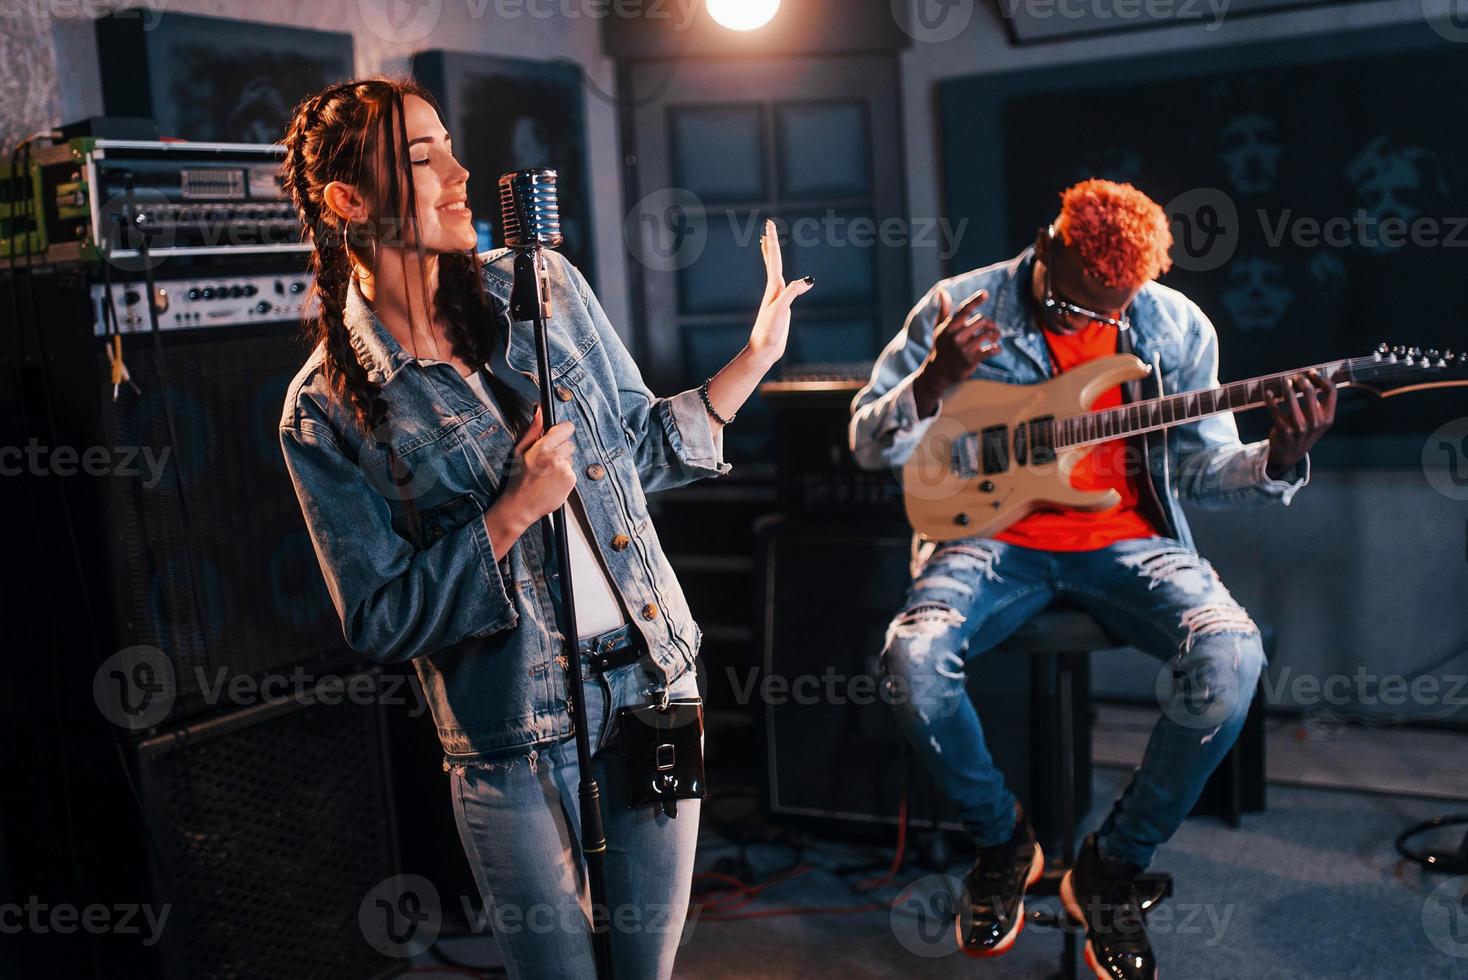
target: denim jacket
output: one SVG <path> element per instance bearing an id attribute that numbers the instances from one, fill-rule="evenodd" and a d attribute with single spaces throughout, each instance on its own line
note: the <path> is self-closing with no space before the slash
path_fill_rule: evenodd
<path id="1" fill-rule="evenodd" d="M 281 446 L 348 646 L 376 662 L 414 661 L 449 762 L 462 763 L 557 741 L 571 734 L 565 657 L 547 582 L 540 529 L 532 525 L 498 562 L 482 515 L 505 487 L 513 457 L 513 438 L 450 363 L 418 361 L 391 337 L 353 284 L 344 311 L 353 347 L 389 405 L 389 419 L 367 439 L 328 387 L 320 348 L 313 352 L 288 389 L 280 425 Z M 593 541 L 654 662 L 670 685 L 693 665 L 702 637 L 650 520 L 646 494 L 730 471 L 697 390 L 655 398 L 579 270 L 554 253 L 548 253 L 553 316 L 547 330 L 557 421 L 572 419 L 577 487 Z M 503 321 L 504 347 L 493 353 L 488 368 L 532 404 L 539 401 L 533 328 Z M 514 256 L 502 250 L 481 255 L 486 288 L 508 310 Z M 388 445 L 399 459 L 398 488 L 388 476 Z"/>
<path id="2" fill-rule="evenodd" d="M 881 353 L 868 384 L 853 398 L 849 444 L 859 465 L 868 469 L 901 468 L 939 413 L 919 420 L 911 385 L 930 350 L 939 310 L 938 289 L 946 289 L 956 305 L 981 288 L 990 294 L 982 310 L 1001 329 L 1001 351 L 978 365 L 971 378 L 1016 384 L 1035 384 L 1052 377 L 1053 369 L 1043 332 L 1035 325 L 1030 290 L 1033 247 L 1015 258 L 939 282 L 910 313 L 904 328 Z M 1308 456 L 1282 481 L 1265 476 L 1268 442 L 1242 445 L 1232 413 L 1224 413 L 1143 436 L 1152 500 L 1142 502 L 1161 532 L 1193 548 L 1193 540 L 1179 500 L 1185 497 L 1204 508 L 1257 507 L 1278 501 L 1287 505 L 1309 478 Z M 1130 311 L 1132 353 L 1153 367 L 1152 374 L 1127 388 L 1127 401 L 1217 386 L 1218 348 L 1216 330 L 1196 304 L 1174 289 L 1150 281 L 1138 294 Z M 933 548 L 914 538 L 914 568 L 919 567 Z"/>

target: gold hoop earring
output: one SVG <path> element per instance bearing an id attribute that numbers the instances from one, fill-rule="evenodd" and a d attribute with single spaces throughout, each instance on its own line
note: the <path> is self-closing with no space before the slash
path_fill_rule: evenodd
<path id="1" fill-rule="evenodd" d="M 374 233 L 371 237 L 371 268 L 366 270 L 360 262 L 353 263 L 354 267 L 353 275 L 359 280 L 370 280 L 375 278 L 375 271 L 378 261 L 378 240 Z"/>

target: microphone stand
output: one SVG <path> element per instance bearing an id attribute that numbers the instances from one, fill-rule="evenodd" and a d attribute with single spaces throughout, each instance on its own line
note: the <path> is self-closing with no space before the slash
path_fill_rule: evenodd
<path id="1" fill-rule="evenodd" d="M 606 843 L 598 783 L 592 774 L 590 743 L 586 719 L 568 539 L 568 506 L 564 503 L 556 510 L 553 529 L 548 516 L 540 520 L 542 536 L 547 548 L 554 532 L 561 586 L 561 623 L 566 657 L 569 665 L 571 711 L 580 779 L 579 792 L 582 846 L 590 892 L 593 948 L 598 978 L 608 980 L 613 977 L 605 877 Z M 541 412 L 546 432 L 556 423 L 552 394 L 546 322 L 551 314 L 549 286 L 543 251 L 539 245 L 516 251 L 510 313 L 515 321 L 533 320 Z"/>

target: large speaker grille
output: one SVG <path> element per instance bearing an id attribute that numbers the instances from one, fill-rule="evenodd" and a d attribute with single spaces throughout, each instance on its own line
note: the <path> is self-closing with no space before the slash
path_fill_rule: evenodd
<path id="1" fill-rule="evenodd" d="M 835 819 L 851 830 L 896 824 L 904 791 L 909 799 L 909 819 L 914 826 L 959 828 L 957 813 L 908 750 L 889 703 L 879 694 L 880 658 L 888 622 L 900 608 L 909 582 L 910 537 L 906 529 L 855 523 L 789 521 L 773 523 L 764 530 L 765 675 L 781 678 L 790 689 L 764 707 L 768 776 L 766 802 L 772 816 L 829 827 Z M 991 732 L 1028 732 L 1029 665 L 1020 657 L 987 657 L 970 669 L 970 694 Z M 991 738 L 991 749 L 1013 792 L 1028 799 L 1031 770 L 1026 737 Z M 804 697 L 796 691 L 801 678 L 807 678 Z"/>
<path id="2" fill-rule="evenodd" d="M 185 698 L 226 678 L 263 671 L 342 649 L 342 636 L 278 445 L 278 420 L 288 384 L 308 353 L 293 337 L 294 325 L 260 325 L 244 334 L 217 329 L 164 334 L 165 390 L 150 338 L 129 338 L 127 364 L 142 393 L 125 390 L 117 401 L 104 404 L 104 422 L 113 446 L 132 455 L 132 466 L 109 481 L 109 508 L 114 536 L 114 571 L 122 641 L 160 647 L 174 663 L 178 693 Z M 178 444 L 173 444 L 168 427 L 170 411 Z"/>
<path id="3" fill-rule="evenodd" d="M 340 703 L 253 709 L 244 718 L 210 723 L 210 728 L 183 738 L 171 733 L 141 745 L 142 789 L 152 835 L 163 852 L 164 868 L 156 877 L 157 889 L 174 908 L 162 944 L 167 975 L 209 980 L 359 978 L 382 974 L 396 964 L 369 947 L 358 925 L 359 904 L 375 886 L 395 873 L 394 830 L 383 755 L 381 707 L 344 700 Z"/>

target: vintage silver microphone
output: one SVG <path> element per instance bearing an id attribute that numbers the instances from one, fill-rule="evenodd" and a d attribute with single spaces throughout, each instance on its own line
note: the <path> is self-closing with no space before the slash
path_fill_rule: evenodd
<path id="1" fill-rule="evenodd" d="M 505 246 L 517 250 L 543 248 L 556 249 L 564 242 L 560 229 L 558 197 L 558 176 L 556 171 L 545 169 L 531 169 L 509 173 L 499 179 Z"/>
<path id="2" fill-rule="evenodd" d="M 551 318 L 551 307 L 543 249 L 558 249 L 565 239 L 561 235 L 556 170 L 530 169 L 505 174 L 499 181 L 504 245 L 517 252 L 515 286 L 511 296 L 512 319 L 520 321 Z M 520 272 L 522 258 L 530 258 L 534 273 L 534 292 L 522 287 Z M 547 415 L 545 423 L 548 429 L 551 423 Z M 548 392 L 542 386 L 543 400 Z"/>
<path id="3" fill-rule="evenodd" d="M 555 170 L 535 169 L 507 173 L 499 180 L 504 244 L 516 252 L 511 300 L 511 320 L 518 322 L 533 320 L 542 418 L 546 432 L 555 424 L 546 323 L 552 314 L 545 250 L 558 248 L 563 242 L 560 226 Z M 561 602 L 560 623 L 570 675 L 569 688 L 580 778 L 579 792 L 582 838 L 592 909 L 592 937 L 598 977 L 607 980 L 613 976 L 605 879 L 606 843 L 598 784 L 592 775 L 590 741 L 584 711 L 583 683 L 578 652 L 578 637 L 568 540 L 568 510 L 564 503 L 556 511 L 553 529 L 548 518 L 541 521 L 543 538 L 548 546 L 553 533 L 557 552 Z"/>

